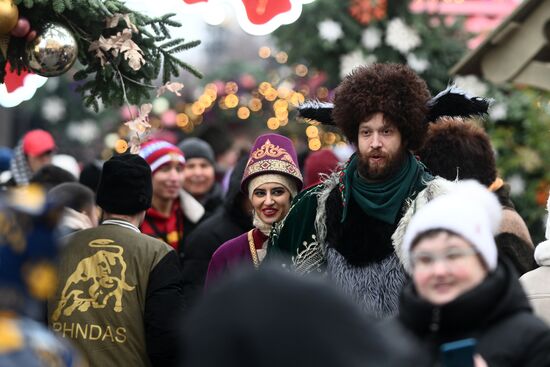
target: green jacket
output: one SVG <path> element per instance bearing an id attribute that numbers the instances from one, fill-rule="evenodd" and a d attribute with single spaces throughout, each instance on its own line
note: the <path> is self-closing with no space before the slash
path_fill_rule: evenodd
<path id="1" fill-rule="evenodd" d="M 138 232 L 131 225 L 103 224 L 98 227 L 77 232 L 67 238 L 67 243 L 62 251 L 58 269 L 59 285 L 55 295 L 48 303 L 48 321 L 51 328 L 78 345 L 87 357 L 91 366 L 137 366 L 168 365 L 172 362 L 158 360 L 177 352 L 175 323 L 172 316 L 182 311 L 181 276 L 178 259 L 173 249 L 163 242 Z M 168 302 L 171 312 L 167 313 L 162 304 Z M 173 350 L 163 350 L 171 345 Z M 157 344 L 149 345 L 153 339 Z"/>

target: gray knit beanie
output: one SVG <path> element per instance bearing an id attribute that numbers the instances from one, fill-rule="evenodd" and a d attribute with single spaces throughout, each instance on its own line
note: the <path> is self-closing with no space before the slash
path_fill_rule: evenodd
<path id="1" fill-rule="evenodd" d="M 195 158 L 203 158 L 207 160 L 215 167 L 215 161 L 214 154 L 213 150 L 209 144 L 203 140 L 194 137 L 186 138 L 186 139 L 179 143 L 178 147 L 184 154 L 186 159 L 189 160 Z"/>

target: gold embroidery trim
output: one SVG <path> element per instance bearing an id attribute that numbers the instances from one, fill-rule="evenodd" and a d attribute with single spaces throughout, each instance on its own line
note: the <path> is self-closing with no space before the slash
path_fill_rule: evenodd
<path id="1" fill-rule="evenodd" d="M 258 160 L 264 158 L 264 157 L 279 158 L 292 164 L 295 164 L 290 155 L 285 149 L 271 143 L 268 138 L 263 145 L 252 153 L 250 158 L 249 163 L 253 160 Z"/>
<path id="2" fill-rule="evenodd" d="M 302 175 L 293 164 L 277 160 L 262 160 L 264 161 L 259 161 L 252 164 L 247 167 L 247 176 L 258 172 L 273 171 L 285 173 L 289 174 L 302 180 Z"/>
<path id="3" fill-rule="evenodd" d="M 255 246 L 253 237 L 252 232 L 253 234 L 253 230 L 250 230 L 247 234 L 249 244 L 249 248 L 252 258 L 252 259 L 255 269 L 259 268 L 260 263 Z"/>

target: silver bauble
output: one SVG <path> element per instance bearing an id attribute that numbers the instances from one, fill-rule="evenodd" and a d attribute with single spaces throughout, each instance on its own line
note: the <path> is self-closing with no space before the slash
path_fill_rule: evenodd
<path id="1" fill-rule="evenodd" d="M 69 70 L 76 60 L 78 52 L 78 46 L 76 40 L 71 31 L 64 26 L 57 23 L 47 23 L 40 34 L 31 42 L 27 43 L 27 65 L 31 71 L 41 76 L 47 77 L 58 76 Z"/>

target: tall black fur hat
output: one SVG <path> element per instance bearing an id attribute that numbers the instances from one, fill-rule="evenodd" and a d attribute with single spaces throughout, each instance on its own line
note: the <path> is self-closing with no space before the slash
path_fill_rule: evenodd
<path id="1" fill-rule="evenodd" d="M 143 158 L 138 155 L 132 154 L 123 154 L 125 155 L 114 156 L 104 163 L 97 191 L 96 202 L 103 210 L 110 213 L 132 215 L 138 213 L 151 207 L 152 195 L 152 178 L 150 166 Z"/>

